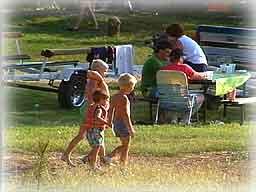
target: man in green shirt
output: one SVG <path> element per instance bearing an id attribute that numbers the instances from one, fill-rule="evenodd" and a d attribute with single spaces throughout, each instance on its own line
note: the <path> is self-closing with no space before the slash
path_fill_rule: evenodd
<path id="1" fill-rule="evenodd" d="M 172 45 L 170 41 L 166 40 L 163 40 L 158 42 L 154 50 L 154 54 L 144 63 L 142 73 L 141 89 L 144 96 L 155 97 L 157 96 L 156 83 L 156 74 L 159 69 L 163 66 L 167 64 L 169 59 L 169 56 L 171 52 Z"/>

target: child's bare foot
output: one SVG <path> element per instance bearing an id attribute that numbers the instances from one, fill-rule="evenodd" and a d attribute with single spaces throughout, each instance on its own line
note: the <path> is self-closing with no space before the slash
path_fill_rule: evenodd
<path id="1" fill-rule="evenodd" d="M 90 167 L 90 169 L 89 170 L 96 173 L 103 173 L 103 169 L 99 166 L 95 166 L 97 167 Z"/>
<path id="2" fill-rule="evenodd" d="M 70 156 L 69 156 L 64 153 L 61 157 L 61 160 L 66 162 L 69 166 L 75 167 L 75 164 L 71 161 Z"/>
<path id="3" fill-rule="evenodd" d="M 107 156 L 104 156 L 102 159 L 103 163 L 110 166 L 116 166 L 115 162 L 113 161 L 111 157 Z"/>
<path id="4" fill-rule="evenodd" d="M 81 160 L 84 164 L 89 163 L 89 156 L 85 155 L 87 156 L 84 156 Z"/>

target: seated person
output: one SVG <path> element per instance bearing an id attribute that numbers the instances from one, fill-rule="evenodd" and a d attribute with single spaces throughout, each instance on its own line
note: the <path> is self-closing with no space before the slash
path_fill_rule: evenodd
<path id="1" fill-rule="evenodd" d="M 184 30 L 182 25 L 178 24 L 173 24 L 166 28 L 166 32 L 168 35 L 176 40 L 176 44 L 175 47 L 180 49 L 183 51 L 184 55 L 184 63 L 185 63 L 191 66 L 195 71 L 199 72 L 203 72 L 207 71 L 207 60 L 205 55 L 203 51 L 196 41 L 185 35 L 184 34 Z"/>
<path id="2" fill-rule="evenodd" d="M 173 50 L 172 51 L 170 55 L 170 62 L 168 65 L 161 67 L 161 70 L 172 70 L 184 72 L 189 80 L 199 80 L 206 79 L 207 75 L 206 73 L 202 72 L 196 72 L 193 68 L 186 64 L 183 64 L 183 57 L 182 59 L 183 54 L 182 50 L 177 48 Z"/>
<path id="3" fill-rule="evenodd" d="M 160 68 L 160 70 L 167 70 L 180 71 L 185 73 L 188 79 L 193 80 L 199 80 L 206 79 L 206 73 L 201 73 L 197 72 L 194 70 L 189 66 L 185 64 L 183 64 L 183 60 L 182 55 L 183 55 L 182 50 L 178 49 L 173 49 L 170 55 L 170 59 L 171 63 L 166 66 Z M 196 101 L 194 105 L 193 113 L 199 110 L 204 101 L 204 95 L 199 93 L 194 93 L 192 94 L 196 96 Z M 182 122 L 186 123 L 188 120 L 189 113 L 185 113 L 185 114 L 182 118 Z M 173 114 L 171 115 L 175 116 L 172 118 L 178 118 Z M 177 119 L 172 119 L 175 120 Z"/>
<path id="4" fill-rule="evenodd" d="M 156 97 L 157 92 L 156 89 L 156 74 L 159 69 L 167 64 L 169 59 L 169 56 L 171 52 L 172 45 L 170 41 L 164 40 L 158 42 L 154 51 L 154 54 L 144 63 L 142 73 L 141 88 L 143 96 Z"/>

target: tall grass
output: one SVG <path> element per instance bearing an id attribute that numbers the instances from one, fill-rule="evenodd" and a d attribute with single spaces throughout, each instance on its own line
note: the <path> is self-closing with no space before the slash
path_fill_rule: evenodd
<path id="1" fill-rule="evenodd" d="M 42 184 L 43 177 L 47 177 L 48 175 L 48 155 L 47 148 L 49 144 L 49 141 L 44 141 L 43 139 L 38 141 L 38 147 L 36 152 L 37 154 L 37 159 L 34 166 L 33 170 L 35 178 L 37 182 L 37 190 L 39 191 Z"/>

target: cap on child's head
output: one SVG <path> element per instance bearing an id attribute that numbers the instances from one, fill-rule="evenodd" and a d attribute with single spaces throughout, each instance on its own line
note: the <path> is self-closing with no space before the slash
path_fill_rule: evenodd
<path id="1" fill-rule="evenodd" d="M 91 69 L 93 70 L 97 70 L 99 68 L 108 69 L 109 67 L 107 63 L 100 59 L 96 59 L 92 61 Z"/>
<path id="2" fill-rule="evenodd" d="M 102 99 L 106 100 L 107 99 L 110 97 L 104 92 L 100 90 L 96 90 L 93 94 L 92 97 L 94 102 L 96 103 L 100 101 Z"/>
<path id="3" fill-rule="evenodd" d="M 129 85 L 133 85 L 133 86 L 137 83 L 137 79 L 132 75 L 128 73 L 124 73 L 120 75 L 118 81 L 119 87 L 121 87 Z"/>

